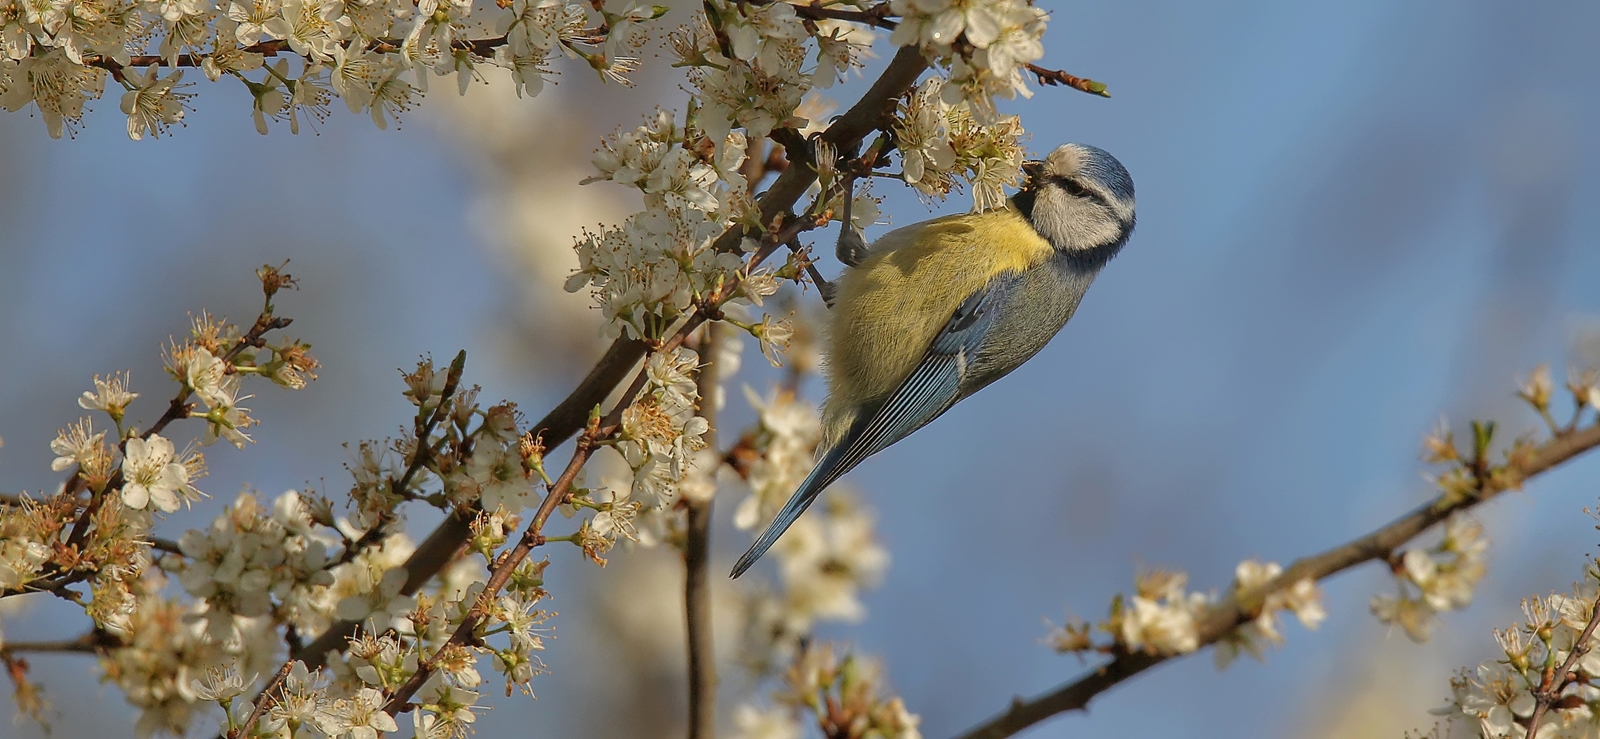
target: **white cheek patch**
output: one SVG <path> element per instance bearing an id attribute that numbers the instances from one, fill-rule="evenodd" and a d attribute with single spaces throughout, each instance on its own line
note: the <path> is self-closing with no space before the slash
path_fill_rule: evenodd
<path id="1" fill-rule="evenodd" d="M 1057 187 L 1045 187 L 1038 193 L 1032 216 L 1033 227 L 1059 248 L 1073 250 L 1094 248 L 1114 241 L 1121 235 L 1121 226 L 1104 208 L 1070 196 Z"/>

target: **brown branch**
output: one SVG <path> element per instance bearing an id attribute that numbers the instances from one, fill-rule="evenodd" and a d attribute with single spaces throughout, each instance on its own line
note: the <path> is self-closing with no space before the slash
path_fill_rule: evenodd
<path id="1" fill-rule="evenodd" d="M 1531 693 L 1536 700 L 1535 710 L 1530 717 L 1526 739 L 1536 739 L 1538 729 L 1543 716 L 1559 698 L 1572 679 L 1572 672 L 1578 661 L 1590 651 L 1588 643 L 1600 622 L 1600 602 L 1591 606 L 1592 613 L 1588 622 L 1576 640 L 1569 654 L 1560 667 L 1554 670 L 1545 669 L 1540 686 Z"/>
<path id="2" fill-rule="evenodd" d="M 1321 580 L 1365 562 L 1386 560 L 1396 549 L 1453 514 L 1471 508 L 1525 481 L 1600 445 L 1600 423 L 1577 432 L 1563 434 L 1532 450 L 1530 454 L 1508 464 L 1503 475 L 1479 475 L 1475 495 L 1437 498 L 1363 537 L 1295 562 L 1274 579 L 1249 592 L 1234 594 L 1210 609 L 1197 626 L 1200 646 L 1213 644 L 1256 617 L 1267 595 L 1290 588 L 1305 579 Z M 1093 698 L 1130 678 L 1180 655 L 1158 655 L 1141 652 L 1120 654 L 1080 678 L 1032 699 L 1015 699 L 1009 709 L 961 735 L 959 739 L 1003 739 L 1060 713 L 1085 709 Z"/>
<path id="3" fill-rule="evenodd" d="M 0 646 L 0 653 L 75 653 L 94 654 L 104 649 L 123 646 L 121 640 L 107 632 L 96 629 L 87 632 L 73 639 L 39 641 L 9 641 Z"/>
<path id="4" fill-rule="evenodd" d="M 688 739 L 712 739 L 715 734 L 715 703 L 717 679 L 715 661 L 711 590 L 709 573 L 710 539 L 713 499 L 698 501 L 685 498 L 687 517 L 684 547 L 685 579 L 685 612 L 689 707 L 688 724 Z M 718 324 L 711 324 L 704 328 L 698 348 L 703 364 L 696 377 L 701 405 L 699 415 L 706 419 L 708 428 L 702 437 L 707 446 L 714 448 L 716 443 L 716 417 L 715 399 L 718 383 L 718 367 L 713 361 L 718 339 Z M 716 468 L 707 472 L 715 479 Z"/>
<path id="5" fill-rule="evenodd" d="M 212 55 L 183 53 L 176 56 L 173 63 L 158 55 L 132 55 L 126 65 L 104 56 L 86 56 L 83 61 L 86 65 L 105 69 L 120 81 L 124 69 L 153 66 L 176 67 L 199 67 Z M 458 39 L 451 42 L 451 49 L 467 50 L 480 57 L 492 56 L 495 49 L 508 43 L 508 37 L 503 35 L 498 37 L 478 39 Z M 265 57 L 291 56 L 308 57 L 293 51 L 286 40 L 268 40 L 239 49 L 244 52 L 260 54 Z M 387 38 L 373 40 L 366 46 L 367 50 L 382 53 L 394 53 L 399 51 L 404 43 L 404 39 Z"/>

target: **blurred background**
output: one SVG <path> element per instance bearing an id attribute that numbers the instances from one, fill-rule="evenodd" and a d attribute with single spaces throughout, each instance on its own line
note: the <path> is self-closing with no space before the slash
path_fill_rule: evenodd
<path id="1" fill-rule="evenodd" d="M 1481 0 L 1305 2 L 1129 0 L 1054 3 L 1044 64 L 1107 82 L 1112 100 L 1048 88 L 1007 108 L 1023 117 L 1037 153 L 1066 140 L 1097 144 L 1119 156 L 1138 182 L 1141 227 L 1060 337 L 1030 364 L 850 476 L 874 509 L 893 564 L 860 625 L 827 627 L 821 635 L 879 656 L 928 737 L 949 736 L 1084 669 L 1041 645 L 1045 619 L 1097 618 L 1142 565 L 1186 568 L 1194 589 L 1224 588 L 1241 558 L 1289 561 L 1363 533 L 1427 499 L 1417 442 L 1439 418 L 1497 417 L 1509 431 L 1533 429 L 1537 419 L 1512 400 L 1513 380 L 1541 363 L 1600 362 L 1600 248 L 1600 147 L 1600 104 L 1591 75 L 1600 67 L 1600 4 L 1575 0 L 1511 4 Z M 537 416 L 566 393 L 602 347 L 586 296 L 561 292 L 578 229 L 618 220 L 636 205 L 616 186 L 577 187 L 598 136 L 684 96 L 661 58 L 633 92 L 605 86 L 572 65 L 536 100 L 517 100 L 497 73 L 460 100 L 442 85 L 394 131 L 340 110 L 313 135 L 255 134 L 243 90 L 201 82 L 197 110 L 171 139 L 129 142 L 114 98 L 98 100 L 76 140 L 53 141 L 26 112 L 0 116 L 0 491 L 53 487 L 48 442 L 94 374 L 129 368 L 148 417 L 171 389 L 160 369 L 159 346 L 201 309 L 247 321 L 259 307 L 252 269 L 287 259 L 303 288 L 277 301 L 325 365 L 307 391 L 259 390 L 254 447 L 210 447 L 203 489 L 226 501 L 240 489 L 345 488 L 343 443 L 392 435 L 409 416 L 396 370 L 468 349 L 468 379 Z M 1600 537 L 1582 510 L 1600 496 L 1600 457 L 1576 462 L 1482 509 L 1492 543 L 1489 573 L 1471 610 L 1446 615 L 1431 644 L 1415 645 L 1367 615 L 1367 599 L 1394 586 L 1371 565 L 1325 584 L 1330 619 L 1314 634 L 1290 626 L 1287 647 L 1218 674 L 1207 654 L 1172 663 L 1026 735 L 1032 737 L 1382 737 L 1430 725 L 1452 671 L 1492 653 L 1491 627 L 1515 621 L 1520 597 L 1568 586 Z M 479 736 L 681 736 L 683 693 L 678 557 L 664 550 L 621 552 L 598 572 L 563 550 L 551 570 L 555 630 L 537 700 L 502 700 L 478 722 Z M 96 685 L 89 657 L 39 655 L 31 661 L 57 707 L 56 736 L 131 736 L 133 712 L 114 688 Z M 38 601 L 4 615 L 9 639 L 72 637 L 84 626 L 50 601 Z M 930 208 L 907 191 L 878 187 L 894 225 L 968 207 L 963 196 Z M 749 540 L 726 523 L 741 492 L 722 492 L 713 569 L 722 572 Z M 202 525 L 222 508 L 216 501 L 169 521 L 169 532 Z M 751 353 L 737 381 L 764 392 L 772 376 Z M 42 737 L 27 723 L 0 726 L 0 736 Z M 724 711 L 741 686 L 726 670 Z M 730 410 L 729 431 L 751 415 Z M 850 102 L 860 82 L 833 95 Z"/>

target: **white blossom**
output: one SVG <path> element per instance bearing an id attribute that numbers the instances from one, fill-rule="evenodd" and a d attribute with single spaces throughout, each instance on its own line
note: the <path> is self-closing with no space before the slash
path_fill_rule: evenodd
<path id="1" fill-rule="evenodd" d="M 192 681 L 191 688 L 196 698 L 202 701 L 227 703 L 244 692 L 246 685 L 245 679 L 230 665 L 225 667 L 209 667 L 205 679 Z"/>
<path id="2" fill-rule="evenodd" d="M 849 496 L 834 489 L 823 499 L 822 509 L 796 521 L 773 549 L 788 596 L 786 605 L 804 622 L 819 619 L 857 621 L 866 615 L 859 598 L 861 590 L 877 585 L 889 565 L 889 554 L 876 539 L 872 517 Z"/>
<path id="3" fill-rule="evenodd" d="M 1144 650 L 1167 655 L 1187 653 L 1198 649 L 1199 639 L 1196 623 L 1197 617 L 1208 604 L 1203 594 L 1184 592 L 1188 576 L 1179 572 L 1153 571 L 1140 576 L 1135 594 L 1113 616 L 1114 635 L 1129 650 Z"/>
<path id="4" fill-rule="evenodd" d="M 142 79 L 134 72 L 126 76 L 137 83 L 134 88 L 124 93 L 120 106 L 122 111 L 128 115 L 127 129 L 129 137 L 134 140 L 141 140 L 146 133 L 157 138 L 166 131 L 168 126 L 181 123 L 187 108 L 187 101 L 192 95 L 177 90 L 183 75 L 183 70 L 176 70 L 164 78 L 158 78 L 156 65 L 151 65 Z"/>
<path id="5" fill-rule="evenodd" d="M 393 718 L 382 710 L 385 700 L 382 692 L 372 688 L 361 688 L 354 697 L 336 701 L 329 710 L 324 726 L 331 739 L 378 739 L 380 732 L 393 732 L 399 729 Z"/>
<path id="6" fill-rule="evenodd" d="M 226 14 L 228 19 L 238 24 L 234 31 L 239 44 L 247 46 L 255 44 L 264 36 L 273 39 L 284 39 L 294 31 L 290 21 L 281 14 L 282 4 L 280 0 L 232 0 Z"/>
<path id="7" fill-rule="evenodd" d="M 94 379 L 95 390 L 91 392 L 87 391 L 83 393 L 78 402 L 80 407 L 86 410 L 97 410 L 104 411 L 116 421 L 120 421 L 128 404 L 139 396 L 127 389 L 127 375 L 119 372 L 103 380 L 97 375 Z"/>
<path id="8" fill-rule="evenodd" d="M 735 739 L 802 739 L 802 728 L 789 709 L 777 707 L 762 708 L 742 703 L 733 710 L 733 721 L 736 732 Z"/>
<path id="9" fill-rule="evenodd" d="M 86 418 L 58 432 L 57 437 L 50 444 L 50 450 L 58 456 L 51 464 L 51 469 L 58 472 L 67 470 L 76 465 L 92 465 L 96 459 L 105 456 L 104 443 L 105 432 L 94 432 L 91 419 Z"/>
<path id="10" fill-rule="evenodd" d="M 52 138 L 61 138 L 65 132 L 72 131 L 82 116 L 85 102 L 100 95 L 104 88 L 106 76 L 103 70 L 84 66 L 70 59 L 64 50 L 56 49 L 40 55 L 27 56 L 0 73 L 7 78 L 4 90 L 0 94 L 0 108 L 15 112 L 31 104 L 36 106 Z"/>
<path id="11" fill-rule="evenodd" d="M 178 457 L 172 442 L 157 434 L 153 434 L 146 438 L 133 437 L 127 441 L 122 470 L 125 482 L 122 492 L 122 502 L 130 508 L 143 509 L 150 505 L 164 512 L 176 511 L 182 501 L 198 499 L 199 495 L 189 484 L 189 471 Z"/>

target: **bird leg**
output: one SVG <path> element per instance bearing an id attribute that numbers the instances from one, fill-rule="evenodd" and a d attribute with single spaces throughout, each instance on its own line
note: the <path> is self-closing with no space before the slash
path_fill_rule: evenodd
<path id="1" fill-rule="evenodd" d="M 826 306 L 831 309 L 834 305 L 837 294 L 837 290 L 835 284 L 825 279 L 815 265 L 810 259 L 804 259 L 806 271 L 813 281 Z M 792 239 L 786 244 L 796 255 L 801 253 L 802 247 L 797 237 Z"/>
<path id="2" fill-rule="evenodd" d="M 848 267 L 856 267 L 866 259 L 868 248 L 862 236 L 855 228 L 852 221 L 853 189 L 854 177 L 845 180 L 845 187 L 842 222 L 839 238 L 836 243 L 836 257 Z"/>

